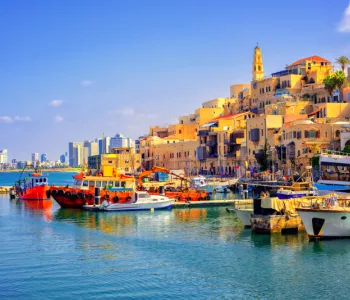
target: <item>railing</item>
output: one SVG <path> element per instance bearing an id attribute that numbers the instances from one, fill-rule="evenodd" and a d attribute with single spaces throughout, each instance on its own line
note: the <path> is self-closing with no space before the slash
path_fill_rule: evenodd
<path id="1" fill-rule="evenodd" d="M 341 151 L 327 150 L 322 149 L 321 151 L 321 155 L 322 154 L 332 155 L 345 156 L 350 158 L 350 153 L 342 152 Z"/>

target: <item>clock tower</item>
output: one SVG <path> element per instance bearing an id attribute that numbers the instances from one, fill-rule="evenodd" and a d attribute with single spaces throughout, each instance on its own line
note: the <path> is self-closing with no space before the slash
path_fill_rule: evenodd
<path id="1" fill-rule="evenodd" d="M 254 56 L 252 68 L 252 72 L 253 78 L 254 81 L 259 80 L 264 78 L 264 72 L 262 58 L 261 50 L 259 46 L 257 45 L 254 50 Z"/>

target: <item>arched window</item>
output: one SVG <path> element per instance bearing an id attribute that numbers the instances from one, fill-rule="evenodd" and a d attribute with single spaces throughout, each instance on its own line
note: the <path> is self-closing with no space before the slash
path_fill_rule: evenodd
<path id="1" fill-rule="evenodd" d="M 336 133 L 336 137 L 340 137 L 340 130 L 337 130 Z"/>
<path id="2" fill-rule="evenodd" d="M 258 68 L 258 71 L 261 71 L 261 66 L 259 64 Z"/>

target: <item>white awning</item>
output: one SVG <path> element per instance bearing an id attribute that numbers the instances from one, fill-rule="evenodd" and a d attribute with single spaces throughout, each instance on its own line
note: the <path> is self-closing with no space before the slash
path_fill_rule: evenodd
<path id="1" fill-rule="evenodd" d="M 214 125 L 217 125 L 219 123 L 217 122 L 211 122 L 207 123 L 201 126 L 201 128 L 206 127 L 210 127 Z"/>

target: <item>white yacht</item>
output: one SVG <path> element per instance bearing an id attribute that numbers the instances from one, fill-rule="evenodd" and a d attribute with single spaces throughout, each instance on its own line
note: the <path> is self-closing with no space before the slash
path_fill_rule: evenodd
<path id="1" fill-rule="evenodd" d="M 126 203 L 109 203 L 107 200 L 103 201 L 99 207 L 100 210 L 107 211 L 123 211 L 144 210 L 148 210 L 155 209 L 153 210 L 164 209 L 171 209 L 174 203 L 174 200 L 162 195 L 150 195 L 144 191 L 135 191 L 132 198 L 130 202 Z"/>

